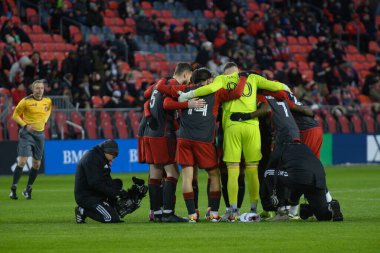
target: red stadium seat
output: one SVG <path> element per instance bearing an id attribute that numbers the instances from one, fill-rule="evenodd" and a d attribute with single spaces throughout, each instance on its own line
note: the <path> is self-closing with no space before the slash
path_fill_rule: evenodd
<path id="1" fill-rule="evenodd" d="M 114 138 L 113 129 L 112 125 L 110 120 L 102 120 L 100 125 L 103 133 L 103 137 L 107 139 L 112 139 Z"/>
<path id="2" fill-rule="evenodd" d="M 9 116 L 7 121 L 7 125 L 8 139 L 11 140 L 17 141 L 18 139 L 18 131 L 19 127 L 17 123 Z"/>
<path id="3" fill-rule="evenodd" d="M 70 116 L 70 120 L 74 123 L 82 127 L 83 127 L 82 122 L 82 118 L 79 114 L 78 112 L 74 111 L 72 112 L 71 112 Z M 73 127 L 73 131 L 78 135 L 76 136 L 80 136 L 81 132 L 81 130 L 79 128 Z"/>
<path id="4" fill-rule="evenodd" d="M 140 118 L 138 114 L 134 111 L 130 111 L 128 114 L 131 125 L 133 132 L 133 137 L 137 138 L 138 130 L 140 122 Z"/>
<path id="5" fill-rule="evenodd" d="M 204 10 L 204 17 L 208 19 L 213 19 L 214 17 L 214 13 L 212 11 L 208 10 Z"/>
<path id="6" fill-rule="evenodd" d="M 221 20 L 223 20 L 226 14 L 222 11 L 217 9 L 215 12 L 215 17 Z"/>
<path id="7" fill-rule="evenodd" d="M 148 10 L 152 9 L 152 6 L 150 2 L 143 1 L 142 3 L 141 1 L 141 8 L 144 10 Z"/>
<path id="8" fill-rule="evenodd" d="M 162 10 L 161 13 L 161 17 L 166 18 L 171 18 L 172 16 L 172 15 L 171 11 L 167 10 Z"/>
<path id="9" fill-rule="evenodd" d="M 109 96 L 103 96 L 102 99 L 104 105 L 108 103 L 111 99 L 111 97 Z"/>
<path id="10" fill-rule="evenodd" d="M 126 125 L 125 121 L 119 120 L 117 121 L 116 122 L 116 127 L 118 135 L 118 137 L 124 139 L 129 138 L 127 123 Z"/>
<path id="11" fill-rule="evenodd" d="M 21 27 L 24 32 L 28 34 L 34 33 L 33 32 L 30 26 L 28 25 L 22 25 Z"/>
<path id="12" fill-rule="evenodd" d="M 292 36 L 288 36 L 287 38 L 287 42 L 289 46 L 292 45 L 299 45 L 299 43 L 296 37 Z"/>
<path id="13" fill-rule="evenodd" d="M 116 10 L 117 11 L 119 4 L 117 1 L 112 1 L 108 2 L 108 7 L 112 10 Z"/>
<path id="14" fill-rule="evenodd" d="M 114 11 L 109 9 L 106 9 L 105 12 L 105 17 L 110 17 L 108 18 L 116 17 L 117 16 L 117 12 Z"/>
<path id="15" fill-rule="evenodd" d="M 303 62 L 301 61 L 299 62 L 298 63 L 298 68 L 300 72 L 307 70 L 310 70 L 310 68 L 307 62 Z"/>
<path id="16" fill-rule="evenodd" d="M 4 139 L 4 132 L 3 125 L 0 121 L 0 141 L 3 141 Z"/>
<path id="17" fill-rule="evenodd" d="M 340 126 L 340 132 L 343 133 L 350 133 L 350 124 L 346 116 L 342 115 L 337 118 L 337 119 Z"/>
<path id="18" fill-rule="evenodd" d="M 309 36 L 308 38 L 309 44 L 311 44 L 312 45 L 317 43 L 318 41 L 318 39 L 314 36 Z"/>
<path id="19" fill-rule="evenodd" d="M 65 41 L 62 36 L 57 34 L 53 34 L 52 37 L 53 41 L 56 42 L 65 42 Z"/>
<path id="20" fill-rule="evenodd" d="M 61 136 L 63 130 L 64 137 L 67 137 L 69 135 L 69 131 L 68 126 L 66 122 L 67 119 L 65 113 L 57 111 L 55 114 L 55 120 L 57 128 L 57 132 L 59 136 Z"/>
<path id="21" fill-rule="evenodd" d="M 363 116 L 363 120 L 366 130 L 367 133 L 371 133 L 371 134 L 376 132 L 375 126 L 375 122 L 373 116 L 369 114 L 364 114 Z"/>
<path id="22" fill-rule="evenodd" d="M 356 133 L 363 133 L 363 130 L 362 121 L 360 117 L 358 115 L 354 114 L 351 118 L 351 122 L 353 127 L 353 132 Z"/>
<path id="23" fill-rule="evenodd" d="M 86 120 L 85 123 L 84 123 L 87 136 L 88 139 L 97 139 L 97 133 L 96 124 L 95 120 Z"/>
<path id="24" fill-rule="evenodd" d="M 346 52 L 352 54 L 357 54 L 359 53 L 358 49 L 354 46 L 352 45 L 348 45 L 346 48 Z"/>
<path id="25" fill-rule="evenodd" d="M 98 96 L 92 96 L 91 99 L 92 104 L 94 108 L 101 108 L 103 107 L 103 103 L 102 99 Z"/>
<path id="26" fill-rule="evenodd" d="M 328 132 L 333 133 L 337 133 L 337 126 L 335 118 L 329 114 L 330 115 L 326 115 L 325 118 L 327 124 L 327 128 Z"/>
<path id="27" fill-rule="evenodd" d="M 39 25 L 32 25 L 32 30 L 34 34 L 44 34 L 44 32 L 41 26 Z"/>
<path id="28" fill-rule="evenodd" d="M 375 54 L 380 51 L 379 48 L 380 48 L 379 45 L 375 42 L 377 41 L 370 41 L 369 44 L 369 51 Z"/>
<path id="29" fill-rule="evenodd" d="M 33 51 L 33 48 L 31 44 L 29 43 L 21 43 L 21 47 L 23 51 Z"/>
<path id="30" fill-rule="evenodd" d="M 50 138 L 50 126 L 49 121 L 45 126 L 44 133 L 45 139 L 49 140 Z"/>
<path id="31" fill-rule="evenodd" d="M 117 110 L 114 114 L 115 121 L 120 121 L 118 120 L 125 121 L 125 116 L 123 112 L 118 111 Z"/>
<path id="32" fill-rule="evenodd" d="M 100 121 L 111 121 L 111 116 L 109 112 L 105 111 L 101 111 L 100 116 Z"/>
<path id="33" fill-rule="evenodd" d="M 307 38 L 303 36 L 299 36 L 298 39 L 299 44 L 304 45 L 310 44 L 309 43 L 309 42 Z"/>

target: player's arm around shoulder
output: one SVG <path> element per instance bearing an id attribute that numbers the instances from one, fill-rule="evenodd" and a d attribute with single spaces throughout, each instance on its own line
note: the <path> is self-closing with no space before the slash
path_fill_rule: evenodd
<path id="1" fill-rule="evenodd" d="M 247 81 L 252 81 L 255 83 L 256 83 L 257 88 L 258 88 L 271 91 L 279 91 L 284 90 L 290 92 L 290 90 L 288 86 L 282 83 L 275 81 L 269 80 L 259 75 L 255 74 L 252 74 L 248 77 L 253 79 Z"/>
<path id="2" fill-rule="evenodd" d="M 240 78 L 239 76 L 239 81 L 237 85 L 234 89 L 231 90 L 227 89 L 220 89 L 217 93 L 218 98 L 223 102 L 226 101 L 236 99 L 242 96 L 247 79 L 247 77 L 245 76 L 241 76 Z"/>

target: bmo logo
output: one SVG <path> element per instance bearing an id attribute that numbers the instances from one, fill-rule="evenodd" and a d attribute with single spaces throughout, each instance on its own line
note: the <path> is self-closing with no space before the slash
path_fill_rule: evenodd
<path id="1" fill-rule="evenodd" d="M 77 164 L 82 157 L 88 150 L 64 150 L 62 151 L 63 155 L 63 162 L 61 162 L 65 165 L 73 164 Z"/>
<path id="2" fill-rule="evenodd" d="M 380 135 L 368 135 L 367 138 L 367 162 L 380 162 Z"/>

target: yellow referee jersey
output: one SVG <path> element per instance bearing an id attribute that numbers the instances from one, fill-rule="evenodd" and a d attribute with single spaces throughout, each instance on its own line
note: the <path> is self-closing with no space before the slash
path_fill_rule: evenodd
<path id="1" fill-rule="evenodd" d="M 40 100 L 34 99 L 33 95 L 29 95 L 21 100 L 16 107 L 12 116 L 15 121 L 22 127 L 26 125 L 32 125 L 35 131 L 43 131 L 46 123 L 50 116 L 52 108 L 52 103 L 50 98 L 44 97 Z"/>

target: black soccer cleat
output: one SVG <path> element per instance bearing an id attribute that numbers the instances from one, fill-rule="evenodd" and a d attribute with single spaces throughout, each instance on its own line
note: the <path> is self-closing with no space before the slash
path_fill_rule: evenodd
<path id="1" fill-rule="evenodd" d="M 31 200 L 32 198 L 31 199 L 32 188 L 31 186 L 28 186 L 23 190 L 22 194 L 27 200 Z"/>
<path id="2" fill-rule="evenodd" d="M 332 213 L 332 221 L 343 221 L 343 214 L 342 214 L 340 209 L 340 205 L 338 201 L 333 199 L 330 203 L 330 209 Z"/>
<path id="3" fill-rule="evenodd" d="M 161 214 L 154 214 L 153 221 L 156 222 L 162 222 L 162 219 L 163 215 Z"/>
<path id="4" fill-rule="evenodd" d="M 76 208 L 75 206 L 75 215 L 76 223 L 79 224 L 85 223 L 85 218 L 86 218 L 83 213 L 83 208 L 77 206 Z"/>
<path id="5" fill-rule="evenodd" d="M 188 219 L 183 218 L 178 216 L 173 213 L 169 213 L 171 214 L 163 214 L 161 220 L 161 222 L 167 223 L 184 222 L 188 222 Z"/>
<path id="6" fill-rule="evenodd" d="M 311 209 L 309 204 L 300 204 L 300 208 L 299 215 L 302 220 L 305 220 L 314 215 L 313 214 L 313 213 Z"/>
<path id="7" fill-rule="evenodd" d="M 10 199 L 17 200 L 18 200 L 18 197 L 16 191 L 17 188 L 14 186 L 12 186 L 10 190 L 10 194 L 9 195 Z"/>

